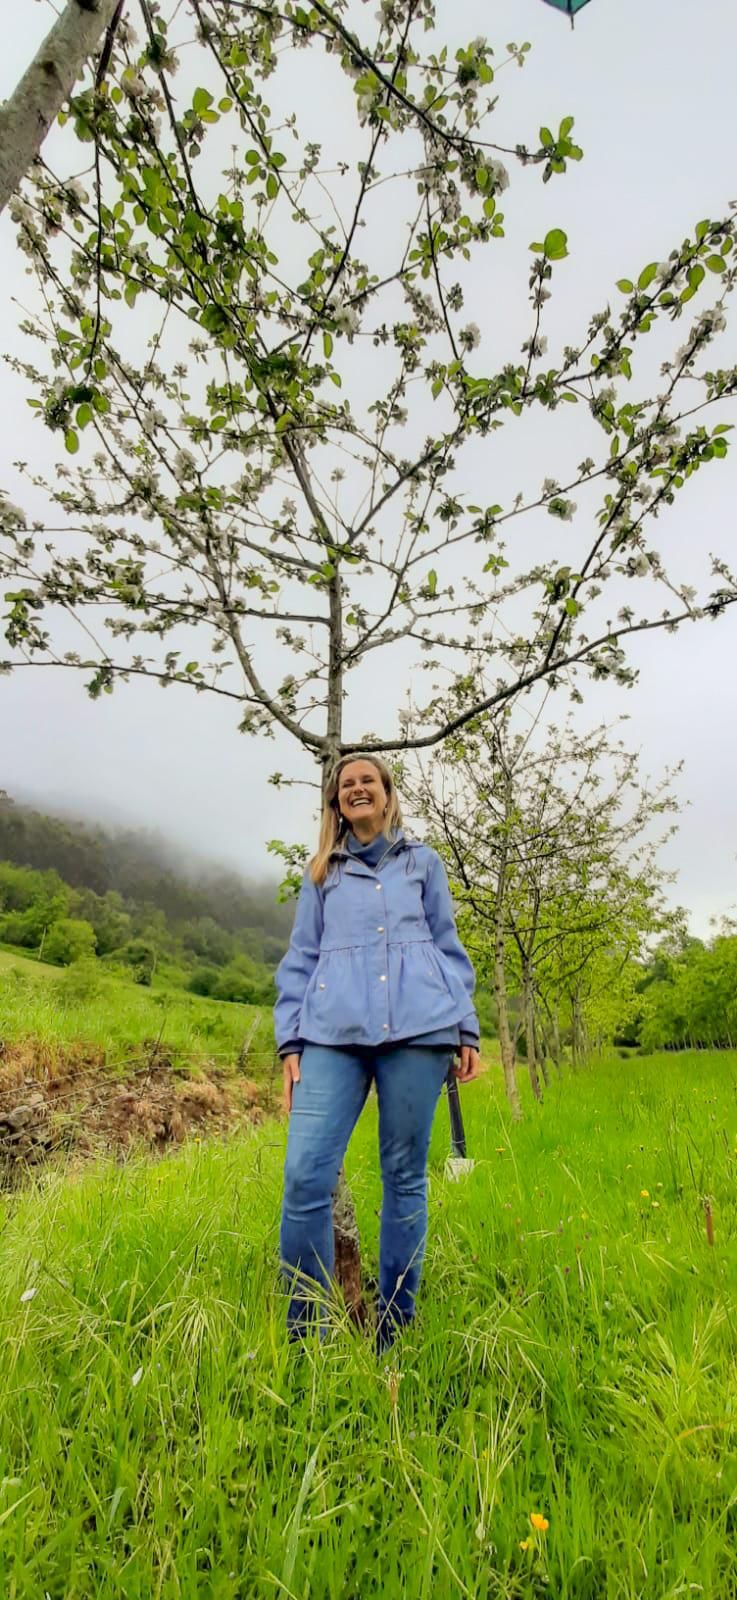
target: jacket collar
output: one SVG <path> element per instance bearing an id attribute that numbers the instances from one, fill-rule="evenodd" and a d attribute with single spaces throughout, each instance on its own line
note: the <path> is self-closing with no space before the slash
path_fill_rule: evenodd
<path id="1" fill-rule="evenodd" d="M 354 854 L 348 847 L 346 842 L 336 845 L 331 854 L 331 863 L 342 864 L 350 863 L 350 871 L 375 877 L 377 868 L 390 856 L 408 848 L 408 842 L 402 829 L 396 831 L 392 839 L 385 839 L 386 847 L 375 867 L 369 866 L 358 854 Z"/>

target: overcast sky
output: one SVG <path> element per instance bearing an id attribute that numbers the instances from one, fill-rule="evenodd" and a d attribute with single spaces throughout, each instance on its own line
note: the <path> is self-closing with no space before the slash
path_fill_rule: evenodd
<path id="1" fill-rule="evenodd" d="M 470 283 L 465 307 L 489 341 L 514 311 L 515 294 L 524 309 L 530 240 L 554 224 L 567 228 L 572 258 L 555 306 L 558 318 L 582 317 L 606 304 L 616 279 L 668 254 L 701 217 L 721 215 L 737 193 L 734 64 L 737 59 L 737 5 L 726 0 L 590 0 L 572 34 L 565 19 L 535 0 L 442 0 L 444 34 L 456 44 L 483 33 L 501 51 L 509 39 L 532 41 L 527 69 L 504 80 L 495 133 L 501 143 L 534 137 L 540 124 L 573 113 L 585 161 L 542 191 L 530 183 L 514 206 L 498 272 Z M 312 827 L 304 789 L 277 794 L 266 779 L 275 768 L 305 776 L 285 741 L 248 740 L 237 734 L 229 704 L 137 683 L 91 704 L 73 674 L 37 671 L 0 679 L 0 786 L 35 802 L 169 830 L 178 841 L 246 869 L 262 869 L 269 836 L 309 839 Z M 673 897 L 690 908 L 695 932 L 707 933 L 709 918 L 737 903 L 735 796 L 737 789 L 737 615 L 632 645 L 628 653 L 641 674 L 633 692 L 593 685 L 586 690 L 585 720 L 589 725 L 627 713 L 626 744 L 641 751 L 643 769 L 656 777 L 666 765 L 686 762 L 678 790 L 686 807 L 678 837 L 668 849 L 667 864 L 680 873 Z M 737 459 L 704 470 L 668 522 L 668 543 L 681 560 L 708 569 L 707 552 L 716 548 L 736 560 Z M 50 467 L 54 440 L 31 423 L 24 382 L 0 366 L 0 481 L 16 502 L 26 493 L 11 462 L 34 451 Z M 33 289 L 6 217 L 0 225 L 2 349 L 35 354 L 16 331 L 22 307 L 33 303 Z M 0 59 L 0 99 L 11 89 L 50 23 L 48 5 L 21 0 Z M 377 660 L 347 710 L 352 728 L 385 726 L 382 705 L 395 702 L 395 683 L 383 678 Z M 525 443 L 509 436 L 504 463 L 505 493 L 524 487 L 530 470 Z M 723 363 L 737 361 L 736 323 L 732 322 Z M 574 462 L 578 460 L 575 422 L 567 417 Z"/>

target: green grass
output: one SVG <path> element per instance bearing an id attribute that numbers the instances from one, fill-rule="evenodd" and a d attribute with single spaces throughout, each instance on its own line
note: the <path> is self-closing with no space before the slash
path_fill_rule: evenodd
<path id="1" fill-rule="evenodd" d="M 176 1061 L 196 1065 L 210 1061 L 226 1067 L 235 1063 L 244 1044 L 249 1040 L 248 1065 L 255 1073 L 273 1061 L 273 1036 L 270 1016 L 261 1008 L 215 1001 L 163 984 L 146 989 L 93 963 L 62 970 L 6 950 L 0 950 L 0 1038 L 11 1042 L 31 1036 L 50 1045 L 72 1045 L 81 1042 L 101 1048 L 108 1066 L 121 1068 L 155 1040 Z"/>
<path id="2" fill-rule="evenodd" d="M 470 1177 L 456 1184 L 443 1180 L 448 1114 L 439 1108 L 431 1157 L 431 1226 L 421 1316 L 387 1363 L 376 1363 L 367 1339 L 336 1321 L 326 1343 L 298 1355 L 286 1345 L 275 1266 L 284 1126 L 269 1124 L 227 1145 L 189 1145 L 165 1161 L 47 1175 L 21 1199 L 0 1199 L 0 1592 L 8 1600 L 230 1600 L 279 1595 L 301 1600 L 451 1600 L 458 1596 L 569 1600 L 669 1600 L 688 1595 L 729 1600 L 737 1591 L 737 1056 L 697 1054 L 605 1063 L 554 1087 L 542 1111 L 527 1104 L 524 1125 L 511 1130 L 494 1076 L 463 1091 L 471 1148 L 479 1162 Z M 375 1267 L 378 1230 L 375 1105 L 371 1101 L 348 1157 L 369 1270 Z M 716 1244 L 707 1245 L 702 1198 L 712 1196 Z M 548 1518 L 548 1532 L 533 1533 L 532 1512 Z"/>

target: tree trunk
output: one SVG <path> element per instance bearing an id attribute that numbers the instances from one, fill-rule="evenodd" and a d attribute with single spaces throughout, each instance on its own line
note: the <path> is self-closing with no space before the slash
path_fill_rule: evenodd
<path id="1" fill-rule="evenodd" d="M 534 1014 L 534 1003 L 530 975 L 526 967 L 523 971 L 523 1005 L 524 1027 L 526 1043 L 528 1072 L 533 1095 L 539 1101 L 543 1100 L 537 1068 Z"/>
<path id="2" fill-rule="evenodd" d="M 96 48 L 116 9 L 117 0 L 68 0 L 67 5 L 47 35 L 40 49 L 10 97 L 0 108 L 0 213 L 4 208 L 39 153 L 46 136 L 84 67 L 86 60 Z"/>
<path id="3" fill-rule="evenodd" d="M 572 1056 L 573 1064 L 577 1068 L 583 1065 L 585 1054 L 585 1037 L 580 998 L 576 990 L 571 997 L 572 1025 Z"/>
<path id="4" fill-rule="evenodd" d="M 495 945 L 494 978 L 494 988 L 498 1019 L 498 1031 L 505 1089 L 514 1121 L 521 1121 L 522 1111 L 516 1075 L 515 1051 L 510 1029 L 504 963 L 504 940 L 503 931 L 498 930 Z"/>
<path id="5" fill-rule="evenodd" d="M 360 1237 L 352 1198 L 342 1167 L 333 1206 L 335 1265 L 335 1279 L 352 1319 L 361 1326 L 367 1317 L 363 1294 Z M 333 765 L 340 755 L 343 701 L 343 628 L 342 579 L 339 571 L 334 574 L 329 587 L 329 658 L 327 724 L 327 745 L 323 757 L 323 793 Z"/>
<path id="6" fill-rule="evenodd" d="M 497 1022 L 505 1089 L 513 1119 L 516 1123 L 522 1119 L 522 1111 L 516 1074 L 515 1049 L 510 1030 L 505 965 L 504 912 L 504 897 L 506 870 L 506 856 L 504 852 L 500 861 L 495 910 L 494 973 L 494 991 L 497 1010 Z"/>

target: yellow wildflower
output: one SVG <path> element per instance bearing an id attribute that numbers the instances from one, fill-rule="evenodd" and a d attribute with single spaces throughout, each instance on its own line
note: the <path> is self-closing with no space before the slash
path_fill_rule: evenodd
<path id="1" fill-rule="evenodd" d="M 640 1192 L 642 1198 L 649 1198 L 649 1191 L 646 1189 L 642 1189 Z"/>
<path id="2" fill-rule="evenodd" d="M 652 1208 L 659 1208 L 659 1201 L 655 1200 L 651 1202 Z"/>
<path id="3" fill-rule="evenodd" d="M 532 1542 L 529 1538 L 519 1541 L 519 1548 L 523 1551 L 528 1551 L 531 1547 Z"/>
<path id="4" fill-rule="evenodd" d="M 534 1529 L 539 1532 L 546 1532 L 549 1527 L 549 1520 L 539 1513 L 532 1513 L 530 1516 L 530 1521 Z"/>

